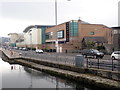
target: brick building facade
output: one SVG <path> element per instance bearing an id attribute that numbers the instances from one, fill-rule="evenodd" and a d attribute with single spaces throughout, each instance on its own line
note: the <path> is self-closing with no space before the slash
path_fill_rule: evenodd
<path id="1" fill-rule="evenodd" d="M 120 27 L 113 27 L 113 51 L 119 51 L 120 49 Z"/>
<path id="2" fill-rule="evenodd" d="M 45 43 L 44 48 L 51 49 L 56 49 L 58 46 L 58 51 L 61 52 L 65 52 L 67 50 L 79 50 L 83 48 L 82 46 L 82 42 L 85 37 L 89 37 L 92 38 L 90 37 L 99 38 L 97 37 L 103 38 L 105 42 L 98 42 L 105 46 L 107 51 L 109 52 L 111 51 L 112 41 L 113 43 L 112 38 L 113 38 L 112 33 L 112 29 L 107 27 L 107 26 L 99 24 L 91 24 L 84 22 L 80 20 L 71 20 L 73 21 L 66 22 L 58 25 L 54 27 L 48 28 L 47 28 L 45 33 L 46 37 L 46 42 L 45 40 L 46 44 Z"/>

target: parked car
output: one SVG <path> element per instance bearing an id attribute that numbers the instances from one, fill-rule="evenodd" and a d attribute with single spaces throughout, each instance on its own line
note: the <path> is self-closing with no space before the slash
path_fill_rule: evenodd
<path id="1" fill-rule="evenodd" d="M 20 49 L 18 47 L 14 47 L 15 51 L 16 50 Z"/>
<path id="2" fill-rule="evenodd" d="M 20 50 L 22 50 L 21 46 L 19 49 Z"/>
<path id="3" fill-rule="evenodd" d="M 111 57 L 113 60 L 118 59 L 120 59 L 120 51 L 114 51 L 111 55 Z"/>
<path id="4" fill-rule="evenodd" d="M 36 49 L 36 53 L 43 53 L 43 50 L 39 49 Z"/>
<path id="5" fill-rule="evenodd" d="M 29 49 L 25 48 L 22 48 L 23 51 L 27 51 Z"/>
<path id="6" fill-rule="evenodd" d="M 104 53 L 101 52 L 95 49 L 85 49 L 81 51 L 82 55 L 86 57 L 88 56 L 92 56 L 94 58 L 103 58 L 104 57 Z"/>

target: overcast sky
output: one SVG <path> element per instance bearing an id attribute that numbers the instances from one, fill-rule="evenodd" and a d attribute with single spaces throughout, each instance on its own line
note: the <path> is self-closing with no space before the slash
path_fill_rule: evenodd
<path id="1" fill-rule="evenodd" d="M 0 36 L 7 36 L 8 33 L 22 33 L 25 28 L 30 25 L 55 25 L 55 0 L 0 0 Z M 65 0 L 57 0 L 58 8 L 57 7 L 58 13 L 58 24 L 68 21 L 73 20 L 78 20 L 80 16 L 81 20 L 88 22 L 92 24 L 103 24 L 109 27 L 119 26 L 118 25 L 118 4 L 119 0 L 73 0 L 69 1 Z"/>

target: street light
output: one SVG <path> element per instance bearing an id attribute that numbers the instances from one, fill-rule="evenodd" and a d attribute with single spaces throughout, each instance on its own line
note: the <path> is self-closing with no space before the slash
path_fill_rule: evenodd
<path id="1" fill-rule="evenodd" d="M 55 23 L 57 32 L 58 32 L 57 27 L 57 0 L 55 0 Z M 56 32 L 56 39 L 55 43 L 56 45 L 57 51 L 58 53 L 59 46 L 57 34 Z M 58 89 L 58 79 L 56 77 L 56 89 Z M 66 1 L 70 1 L 72 0 L 68 0 Z"/>
<path id="2" fill-rule="evenodd" d="M 55 25 L 57 26 L 57 0 L 55 0 Z M 56 34 L 56 39 L 55 43 L 56 45 L 57 51 L 58 53 L 59 46 L 58 37 L 57 36 L 57 32 Z M 68 0 L 66 1 L 70 1 L 72 0 Z M 57 29 L 57 27 L 55 28 Z M 58 30 L 57 31 L 58 33 Z"/>

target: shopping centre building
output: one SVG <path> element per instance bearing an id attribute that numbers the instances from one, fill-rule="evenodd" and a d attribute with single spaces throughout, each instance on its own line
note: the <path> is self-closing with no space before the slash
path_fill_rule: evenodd
<path id="1" fill-rule="evenodd" d="M 70 20 L 72 21 L 65 22 L 61 24 L 55 26 L 53 25 L 35 25 L 29 26 L 23 31 L 24 33 L 24 41 L 22 38 L 22 42 L 16 42 L 17 47 L 26 47 L 39 49 L 50 50 L 60 52 L 64 52 L 68 51 L 79 50 L 87 48 L 95 48 L 98 46 L 104 46 L 106 51 L 109 52 L 111 52 L 113 43 L 113 32 L 112 28 L 110 28 L 104 25 L 100 24 L 92 24 L 85 22 L 81 20 Z M 90 47 L 89 43 L 94 44 L 92 47 Z M 19 41 L 21 40 L 17 40 L 15 41 Z"/>
<path id="2" fill-rule="evenodd" d="M 45 36 L 46 38 L 45 43 L 43 47 L 43 48 L 52 49 L 56 49 L 58 53 L 59 52 L 65 52 L 66 50 L 69 51 L 76 50 L 80 50 L 86 48 L 88 47 L 85 44 L 85 43 L 90 42 L 94 42 L 95 44 L 95 46 L 105 46 L 105 47 L 108 52 L 111 51 L 112 45 L 112 41 L 113 43 L 112 39 L 113 35 L 112 37 L 112 29 L 104 25 L 100 24 L 90 24 L 80 20 L 72 20 L 67 22 L 66 22 L 53 27 L 47 28 L 45 32 Z"/>

